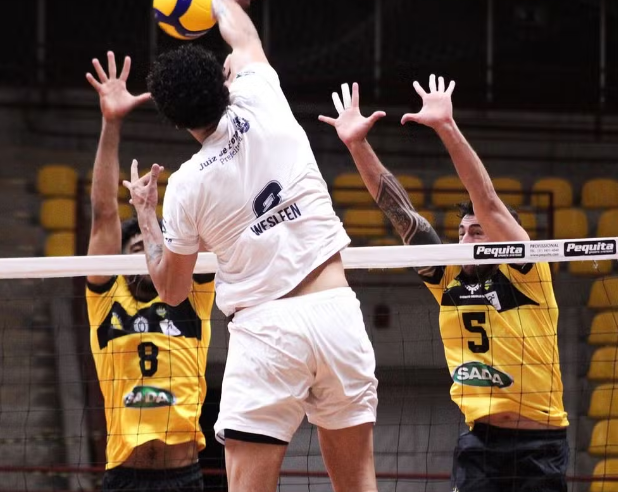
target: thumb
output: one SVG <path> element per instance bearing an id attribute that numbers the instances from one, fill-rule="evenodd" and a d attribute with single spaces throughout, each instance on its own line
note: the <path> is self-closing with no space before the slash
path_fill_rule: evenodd
<path id="1" fill-rule="evenodd" d="M 401 120 L 401 124 L 404 125 L 409 122 L 418 122 L 420 118 L 420 113 L 407 113 L 406 115 L 405 113 Z"/>
<path id="2" fill-rule="evenodd" d="M 379 120 L 385 117 L 386 113 L 383 111 L 376 111 L 370 116 L 368 118 L 370 125 L 372 126 Z"/>
<path id="3" fill-rule="evenodd" d="M 329 117 L 321 115 L 319 115 L 318 118 L 318 120 L 332 126 L 335 126 L 336 122 L 336 119 Z"/>
<path id="4" fill-rule="evenodd" d="M 142 104 L 150 100 L 151 98 L 151 93 L 145 93 L 134 97 L 137 105 Z"/>

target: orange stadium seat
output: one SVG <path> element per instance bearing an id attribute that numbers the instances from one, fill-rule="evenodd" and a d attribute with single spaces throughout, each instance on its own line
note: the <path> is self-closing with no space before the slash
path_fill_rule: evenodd
<path id="1" fill-rule="evenodd" d="M 135 216 L 135 210 L 133 206 L 127 203 L 119 203 L 118 208 L 120 219 L 122 221 L 129 219 Z"/>
<path id="2" fill-rule="evenodd" d="M 40 210 L 40 223 L 46 230 L 72 230 L 76 228 L 77 211 L 76 200 L 68 198 L 50 198 L 42 202 Z"/>
<path id="3" fill-rule="evenodd" d="M 45 256 L 74 256 L 76 252 L 76 235 L 72 232 L 55 232 L 48 235 L 45 241 L 44 252 Z"/>
<path id="4" fill-rule="evenodd" d="M 386 235 L 386 227 L 384 214 L 380 210 L 374 209 L 349 209 L 344 212 L 343 221 L 344 227 L 349 235 L 355 237 L 378 237 Z"/>
<path id="5" fill-rule="evenodd" d="M 537 239 L 538 233 L 537 218 L 535 212 L 518 212 L 522 227 L 526 230 L 532 240 Z"/>
<path id="6" fill-rule="evenodd" d="M 524 200 L 523 189 L 521 182 L 518 179 L 506 177 L 500 177 L 492 179 L 492 181 L 495 189 L 502 201 L 512 207 L 517 208 L 523 205 Z"/>
<path id="7" fill-rule="evenodd" d="M 593 345 L 618 345 L 618 311 L 604 311 L 606 312 L 597 313 L 593 318 L 588 339 L 588 344 Z"/>
<path id="8" fill-rule="evenodd" d="M 585 208 L 607 208 L 618 207 L 618 180 L 607 178 L 596 178 L 585 182 L 582 188 L 581 204 Z"/>
<path id="9" fill-rule="evenodd" d="M 600 216 L 598 220 L 596 235 L 598 237 L 618 237 L 618 208 L 604 211 Z"/>
<path id="10" fill-rule="evenodd" d="M 618 420 L 601 420 L 594 426 L 588 451 L 592 456 L 614 456 L 618 455 Z"/>
<path id="11" fill-rule="evenodd" d="M 605 277 L 607 278 L 596 279 L 592 285 L 587 306 L 592 309 L 618 309 L 618 277 Z"/>
<path id="12" fill-rule="evenodd" d="M 590 364 L 587 375 L 587 378 L 592 381 L 616 381 L 618 378 L 618 346 L 604 346 L 595 350 L 591 358 Z"/>
<path id="13" fill-rule="evenodd" d="M 552 205 L 556 208 L 572 207 L 573 203 L 573 188 L 570 182 L 563 178 L 553 178 L 549 177 L 540 179 L 533 184 L 532 192 L 550 192 L 552 197 Z M 531 205 L 538 208 L 548 208 L 550 204 L 549 196 L 545 193 L 537 195 L 533 193 L 531 197 Z"/>
<path id="14" fill-rule="evenodd" d="M 344 173 L 336 177 L 333 183 L 333 190 L 332 195 L 334 203 L 339 206 L 356 205 L 369 205 L 374 204 L 374 199 L 367 190 L 361 176 L 357 173 Z"/>
<path id="15" fill-rule="evenodd" d="M 606 459 L 596 464 L 592 474 L 596 480 L 591 483 L 590 492 L 618 492 L 618 481 L 614 479 L 618 479 L 618 459 Z M 615 480 L 609 481 L 601 480 L 606 477 L 610 477 Z"/>
<path id="16" fill-rule="evenodd" d="M 606 383 L 600 385 L 594 389 L 591 398 L 588 413 L 588 417 L 596 419 L 605 419 L 618 417 L 618 387 L 610 383 Z"/>
<path id="17" fill-rule="evenodd" d="M 425 209 L 417 209 L 417 213 L 426 219 L 430 224 L 435 229 L 437 225 L 437 220 L 435 212 Z"/>
<path id="18" fill-rule="evenodd" d="M 422 181 L 419 177 L 411 175 L 397 175 L 396 177 L 402 186 L 407 190 L 409 198 L 412 204 L 415 208 L 423 206 L 425 202 L 425 194 L 424 185 Z"/>
<path id="19" fill-rule="evenodd" d="M 77 193 L 78 176 L 76 171 L 72 167 L 65 165 L 46 165 L 38 169 L 37 178 L 37 183 L 36 187 L 39 194 L 45 197 L 75 197 Z"/>
<path id="20" fill-rule="evenodd" d="M 438 178 L 434 181 L 431 194 L 431 202 L 433 206 L 440 207 L 451 207 L 460 202 L 464 202 L 469 200 L 469 195 L 458 176 L 454 175 L 446 175 Z"/>
<path id="21" fill-rule="evenodd" d="M 444 215 L 444 219 L 442 222 L 442 227 L 444 238 L 459 241 L 459 224 L 461 221 L 461 217 L 459 217 L 459 211 L 455 210 L 448 210 Z"/>
<path id="22" fill-rule="evenodd" d="M 118 199 L 122 201 L 128 201 L 130 197 L 129 190 L 122 184 L 125 179 L 126 181 L 129 177 L 128 173 L 120 169 L 119 178 Z M 85 191 L 88 197 L 90 197 L 91 189 L 91 185 L 93 170 L 92 172 L 92 168 L 88 173 L 86 182 Z"/>
<path id="23" fill-rule="evenodd" d="M 567 262 L 568 266 L 568 271 L 571 275 L 580 276 L 602 276 L 611 273 L 613 266 L 613 260 L 589 260 L 587 261 L 571 261 Z"/>
<path id="24" fill-rule="evenodd" d="M 586 213 L 582 209 L 576 208 L 562 208 L 554 211 L 553 218 L 553 235 L 555 239 L 564 239 L 583 238 L 588 237 L 588 221 Z"/>

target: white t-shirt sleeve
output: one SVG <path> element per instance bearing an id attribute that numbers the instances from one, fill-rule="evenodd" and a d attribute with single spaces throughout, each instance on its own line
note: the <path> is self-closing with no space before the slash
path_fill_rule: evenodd
<path id="1" fill-rule="evenodd" d="M 172 176 L 167 186 L 164 198 L 163 207 L 163 231 L 164 243 L 168 249 L 174 253 L 185 255 L 193 254 L 199 251 L 199 247 L 200 241 L 197 226 L 194 219 L 187 211 L 187 204 L 183 203 L 186 200 L 187 194 L 183 192 L 177 181 Z"/>

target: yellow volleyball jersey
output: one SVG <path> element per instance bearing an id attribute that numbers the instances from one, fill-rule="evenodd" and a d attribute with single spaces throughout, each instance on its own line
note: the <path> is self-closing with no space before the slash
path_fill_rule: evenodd
<path id="1" fill-rule="evenodd" d="M 122 464 L 129 456 L 134 448 L 151 440 L 160 440 L 170 445 L 196 441 L 198 450 L 205 448 L 205 439 L 199 424 L 201 410 L 206 394 L 205 372 L 211 333 L 210 320 L 214 296 L 214 282 L 200 284 L 194 281 L 192 291 L 187 300 L 175 307 L 163 303 L 158 296 L 150 302 L 139 302 L 131 295 L 125 278 L 118 275 L 102 286 L 87 285 L 86 295 L 90 327 L 91 348 L 104 400 L 108 435 L 106 451 L 108 469 Z"/>
<path id="2" fill-rule="evenodd" d="M 421 269 L 421 276 L 440 305 L 440 328 L 447 362 L 452 378 L 451 397 L 460 408 L 470 426 L 479 418 L 503 412 L 513 412 L 538 422 L 555 426 L 567 426 L 568 422 L 563 403 L 563 393 L 557 341 L 558 309 L 554 295 L 549 265 L 545 263 L 518 265 L 501 265 L 486 281 L 473 283 L 463 275 L 460 267 L 450 266 L 433 269 Z"/>

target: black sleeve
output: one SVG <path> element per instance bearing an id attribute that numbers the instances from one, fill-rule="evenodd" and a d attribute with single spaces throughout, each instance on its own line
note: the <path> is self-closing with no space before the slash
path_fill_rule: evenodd
<path id="1" fill-rule="evenodd" d="M 113 276 L 106 282 L 102 284 L 94 284 L 90 282 L 86 281 L 87 288 L 91 291 L 97 294 L 103 294 L 109 291 L 116 282 L 117 276 Z"/>
<path id="2" fill-rule="evenodd" d="M 198 284 L 204 284 L 209 283 L 213 281 L 215 277 L 215 274 L 194 274 L 193 276 L 193 280 Z"/>

